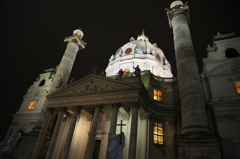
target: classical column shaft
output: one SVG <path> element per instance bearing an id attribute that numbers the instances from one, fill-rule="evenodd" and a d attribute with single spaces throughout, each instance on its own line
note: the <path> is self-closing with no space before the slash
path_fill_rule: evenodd
<path id="1" fill-rule="evenodd" d="M 94 115 L 93 117 L 90 131 L 87 144 L 84 156 L 84 159 L 92 159 L 95 143 L 96 133 L 97 133 L 97 129 L 99 118 L 100 111 L 100 107 L 98 104 L 96 107 L 95 105 Z"/>
<path id="2" fill-rule="evenodd" d="M 40 132 L 38 138 L 38 139 L 35 146 L 32 154 L 31 159 L 37 159 L 44 139 L 44 137 L 46 133 L 49 122 L 52 114 L 52 110 L 50 108 L 49 110 L 48 108 L 47 113 L 45 117 L 45 119 Z"/>
<path id="3" fill-rule="evenodd" d="M 180 11 L 177 9 L 170 12 L 174 12 L 178 13 L 173 16 L 171 23 L 173 30 L 174 37 L 175 53 L 177 65 L 178 77 L 179 90 L 181 103 L 182 127 L 182 134 L 190 134 L 198 132 L 205 133 L 209 133 L 209 128 L 207 120 L 207 116 L 205 108 L 204 98 L 203 91 L 199 75 L 194 49 L 191 38 L 190 31 L 188 25 L 188 19 L 186 15 L 181 13 L 182 9 Z"/>
<path id="4" fill-rule="evenodd" d="M 63 111 L 65 110 L 61 109 L 58 115 L 57 121 L 55 126 L 54 129 L 51 139 L 48 150 L 46 155 L 46 159 L 51 159 L 52 157 L 52 156 L 54 149 L 57 139 L 58 134 L 61 124 L 63 117 Z"/>
<path id="5" fill-rule="evenodd" d="M 78 115 L 79 115 L 79 108 L 74 108 L 74 111 L 72 115 L 70 125 L 69 127 L 67 136 L 65 142 L 62 154 L 61 159 L 67 159 L 68 157 L 69 152 L 73 136 L 76 123 Z"/>
<path id="6" fill-rule="evenodd" d="M 131 124 L 130 137 L 129 152 L 128 159 L 136 159 L 136 154 L 137 140 L 137 136 L 138 120 L 138 109 L 139 107 L 137 103 L 134 103 L 132 106 L 132 119 Z"/>
<path id="7" fill-rule="evenodd" d="M 70 75 L 72 68 L 74 62 L 79 48 L 78 44 L 74 42 L 69 42 L 66 49 L 61 61 L 57 69 L 57 71 L 54 77 L 54 79 L 49 91 L 50 93 L 54 91 L 58 88 L 66 85 Z"/>
<path id="8" fill-rule="evenodd" d="M 118 112 L 119 106 L 117 104 L 113 104 L 112 106 L 112 110 L 111 119 L 110 127 L 108 135 L 109 138 L 111 135 L 116 133 L 116 129 L 117 123 Z M 110 140 L 108 137 L 108 143 L 107 154 L 106 158 L 109 158 L 109 154 L 108 152 L 110 144 Z"/>
<path id="9" fill-rule="evenodd" d="M 109 135 L 115 134 L 116 132 L 117 121 L 118 113 L 119 106 L 117 104 L 113 104 L 115 105 L 112 105 L 112 113 L 110 127 L 109 131 Z"/>

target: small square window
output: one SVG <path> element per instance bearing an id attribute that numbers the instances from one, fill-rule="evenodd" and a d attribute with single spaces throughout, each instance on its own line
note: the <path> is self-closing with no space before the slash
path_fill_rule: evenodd
<path id="1" fill-rule="evenodd" d="M 34 109 L 36 105 L 37 101 L 31 101 L 29 105 L 28 104 L 28 109 Z"/>
<path id="2" fill-rule="evenodd" d="M 154 100 L 161 101 L 162 101 L 162 91 L 157 89 L 154 89 L 153 96 Z"/>
<path id="3" fill-rule="evenodd" d="M 240 93 L 240 81 L 236 81 L 234 82 L 238 93 Z"/>
<path id="4" fill-rule="evenodd" d="M 154 123 L 153 138 L 153 142 L 156 144 L 163 145 L 163 124 L 161 123 L 156 122 Z"/>

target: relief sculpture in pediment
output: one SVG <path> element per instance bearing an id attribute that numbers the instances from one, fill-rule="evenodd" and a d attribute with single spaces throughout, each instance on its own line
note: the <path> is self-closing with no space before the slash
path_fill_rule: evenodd
<path id="1" fill-rule="evenodd" d="M 100 84 L 98 83 L 94 84 L 88 83 L 86 84 L 81 86 L 77 88 L 76 88 L 67 94 L 70 94 L 68 95 L 73 94 L 86 93 L 91 92 L 102 91 L 109 90 L 113 90 L 114 88 L 114 86 L 110 86 L 107 84 Z"/>

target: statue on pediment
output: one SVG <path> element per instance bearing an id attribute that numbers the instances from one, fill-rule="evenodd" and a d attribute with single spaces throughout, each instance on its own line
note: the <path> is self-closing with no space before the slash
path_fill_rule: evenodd
<path id="1" fill-rule="evenodd" d="M 135 68 L 133 67 L 135 70 L 134 72 L 135 76 L 140 76 L 141 71 L 139 67 L 139 66 L 138 64 Z"/>
<path id="2" fill-rule="evenodd" d="M 121 79 L 124 73 L 124 72 L 121 68 L 118 72 L 118 79 Z"/>

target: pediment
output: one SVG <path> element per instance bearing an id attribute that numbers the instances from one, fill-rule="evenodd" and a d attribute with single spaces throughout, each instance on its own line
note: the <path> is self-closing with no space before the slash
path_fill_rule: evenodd
<path id="1" fill-rule="evenodd" d="M 47 96 L 48 99 L 61 98 L 71 97 L 92 95 L 103 94 L 111 93 L 128 91 L 133 90 L 137 90 L 142 86 L 135 84 L 133 84 L 119 80 L 109 78 L 101 76 L 91 74 L 83 78 L 56 91 L 52 93 Z"/>

